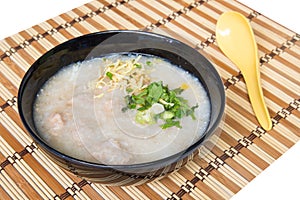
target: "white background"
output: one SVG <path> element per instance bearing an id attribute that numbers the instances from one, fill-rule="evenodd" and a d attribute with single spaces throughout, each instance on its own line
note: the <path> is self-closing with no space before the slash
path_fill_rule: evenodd
<path id="1" fill-rule="evenodd" d="M 231 199 L 238 200 L 245 200 L 249 199 L 263 200 L 267 199 L 278 200 L 284 199 L 287 200 L 300 199 L 300 186 L 299 182 L 300 178 L 300 142 L 299 142 L 271 165 L 239 192 Z M 87 0 L 18 0 L 1 0 L 0 13 L 1 24 L 0 35 L 0 39 L 2 39 L 58 15 L 90 1 Z M 300 12 L 298 4 L 300 4 L 295 0 L 251 0 L 239 0 L 249 7 L 263 14 L 277 22 L 298 33 L 300 33 Z"/>

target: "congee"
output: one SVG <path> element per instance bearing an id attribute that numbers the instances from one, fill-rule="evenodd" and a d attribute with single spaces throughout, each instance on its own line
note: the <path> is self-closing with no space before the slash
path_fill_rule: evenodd
<path id="1" fill-rule="evenodd" d="M 34 120 L 41 137 L 52 147 L 65 154 L 78 159 L 98 163 L 114 165 L 125 165 L 149 162 L 167 157 L 182 151 L 199 139 L 204 133 L 209 123 L 211 106 L 206 91 L 197 78 L 186 71 L 162 58 L 144 54 L 112 54 L 76 63 L 64 67 L 47 81 L 37 95 L 34 106 Z"/>

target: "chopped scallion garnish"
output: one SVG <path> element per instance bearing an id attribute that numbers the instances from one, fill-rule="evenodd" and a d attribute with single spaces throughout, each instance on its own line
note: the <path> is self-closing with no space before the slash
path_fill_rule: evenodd
<path id="1" fill-rule="evenodd" d="M 126 104 L 127 106 L 121 110 L 127 111 L 125 110 L 130 109 L 137 109 L 137 115 L 136 119 L 138 123 L 145 124 L 153 124 L 153 121 L 158 121 L 160 118 L 164 123 L 159 126 L 163 129 L 175 126 L 176 127 L 181 128 L 180 119 L 187 116 L 191 116 L 192 119 L 196 119 L 195 117 L 194 110 L 199 106 L 197 105 L 190 107 L 187 100 L 180 96 L 179 95 L 185 90 L 181 88 L 178 88 L 171 90 L 161 82 L 153 82 L 137 94 L 127 95 L 125 98 Z M 163 110 L 161 113 L 149 114 L 148 109 L 157 104 L 163 105 Z M 143 120 L 143 116 L 147 113 L 147 120 Z M 146 123 L 150 121 L 152 123 Z"/>
<path id="2" fill-rule="evenodd" d="M 106 76 L 111 80 L 112 80 L 113 74 L 110 72 L 106 72 Z"/>

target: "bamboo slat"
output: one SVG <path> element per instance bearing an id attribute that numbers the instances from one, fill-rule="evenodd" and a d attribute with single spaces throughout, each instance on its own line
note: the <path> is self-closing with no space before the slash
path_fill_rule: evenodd
<path id="1" fill-rule="evenodd" d="M 178 1 L 152 0 L 95 0 L 27 29 L 0 41 L 0 187 L 0 199 L 185 199 L 229 199 L 298 141 L 300 137 L 299 129 L 300 125 L 300 35 L 284 27 L 270 19 L 236 1 L 206 0 L 182 0 Z M 215 135 L 200 149 L 200 153 L 182 169 L 162 179 L 139 186 L 114 187 L 101 185 L 87 181 L 61 169 L 44 155 L 33 142 L 26 132 L 20 121 L 16 104 L 19 85 L 24 74 L 33 62 L 38 59 L 41 55 L 55 46 L 72 38 L 99 31 L 117 29 L 128 29 L 149 31 L 173 37 L 182 41 L 206 55 L 214 64 L 223 80 L 227 99 L 225 115 L 221 128 L 220 135 Z M 215 23 L 222 12 L 232 10 L 240 12 L 249 19 L 257 40 L 259 51 L 262 85 L 267 105 L 270 111 L 274 128 L 267 132 L 261 128 L 257 122 L 252 110 L 243 78 L 236 66 L 221 53 L 215 40 Z"/>

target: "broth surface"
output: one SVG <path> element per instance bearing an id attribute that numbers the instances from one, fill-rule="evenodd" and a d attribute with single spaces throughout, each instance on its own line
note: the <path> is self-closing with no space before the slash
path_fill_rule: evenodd
<path id="1" fill-rule="evenodd" d="M 129 109 L 125 99 L 131 91 L 121 81 L 118 86 L 109 84 L 117 76 L 107 72 L 103 75 L 106 66 L 119 61 L 133 60 L 137 58 L 137 54 L 127 55 L 121 55 L 117 54 L 73 64 L 65 67 L 47 81 L 37 96 L 34 107 L 34 120 L 41 137 L 51 146 L 61 152 L 72 157 L 87 161 L 106 164 L 132 164 L 148 162 L 164 158 L 184 150 L 201 137 L 204 133 L 209 123 L 210 115 L 210 103 L 207 93 L 197 78 L 180 68 L 163 59 L 154 56 L 140 55 L 137 67 L 142 69 L 146 76 L 138 80 L 145 83 L 145 87 L 154 82 L 161 82 L 171 90 L 178 88 L 184 88 L 180 96 L 186 100 L 189 106 L 199 106 L 193 110 L 195 119 L 190 116 L 179 119 L 181 128 L 174 126 L 167 128 L 162 128 L 163 120 L 156 118 L 149 123 L 137 120 L 139 111 L 135 109 Z M 156 104 L 152 107 L 156 114 L 161 112 L 162 106 Z M 97 86 L 102 75 L 108 84 Z"/>

